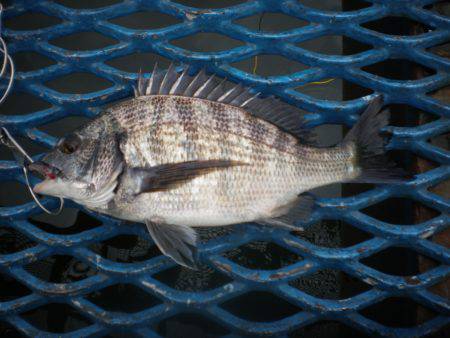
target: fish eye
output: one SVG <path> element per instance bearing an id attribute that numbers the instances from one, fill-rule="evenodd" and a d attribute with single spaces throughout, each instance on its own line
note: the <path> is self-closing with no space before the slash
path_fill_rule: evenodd
<path id="1" fill-rule="evenodd" d="M 71 154 L 75 152 L 78 148 L 80 144 L 80 139 L 78 136 L 74 135 L 70 135 L 66 138 L 62 139 L 58 145 L 58 148 L 62 153 L 67 154 Z"/>

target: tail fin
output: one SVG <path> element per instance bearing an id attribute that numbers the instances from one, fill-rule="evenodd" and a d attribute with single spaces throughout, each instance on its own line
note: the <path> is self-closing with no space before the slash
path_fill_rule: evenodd
<path id="1" fill-rule="evenodd" d="M 355 164 L 361 174 L 353 181 L 364 183 L 397 183 L 405 180 L 409 175 L 402 169 L 397 166 L 387 158 L 385 147 L 386 140 L 380 133 L 381 128 L 385 127 L 389 121 L 389 112 L 386 110 L 380 111 L 383 105 L 383 98 L 379 96 L 371 102 L 358 121 L 346 136 L 343 142 L 344 145 L 353 144 L 356 151 L 355 156 Z"/>

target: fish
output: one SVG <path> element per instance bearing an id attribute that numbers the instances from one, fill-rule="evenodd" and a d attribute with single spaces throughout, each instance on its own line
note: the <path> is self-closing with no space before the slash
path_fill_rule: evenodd
<path id="1" fill-rule="evenodd" d="M 312 189 L 337 182 L 396 183 L 405 180 L 405 173 L 389 160 L 385 153 L 386 137 L 381 131 L 389 122 L 389 111 L 382 110 L 383 98 L 379 95 L 372 99 L 353 127 L 339 144 L 331 147 L 318 147 L 308 140 L 308 129 L 297 110 L 273 96 L 265 97 L 251 88 L 238 84 L 226 90 L 225 81 L 202 70 L 196 72 L 189 66 L 176 67 L 173 63 L 165 72 L 155 65 L 150 77 L 139 76 L 133 97 L 114 104 L 83 126 L 61 139 L 41 160 L 29 165 L 29 169 L 45 178 L 33 187 L 34 193 L 69 199 L 91 210 L 123 220 L 144 223 L 159 250 L 181 265 L 195 269 L 198 265 L 198 237 L 195 227 L 211 227 L 253 222 L 261 225 L 280 227 L 293 231 L 301 229 L 292 220 L 307 220 L 314 208 L 314 198 L 308 192 Z"/>

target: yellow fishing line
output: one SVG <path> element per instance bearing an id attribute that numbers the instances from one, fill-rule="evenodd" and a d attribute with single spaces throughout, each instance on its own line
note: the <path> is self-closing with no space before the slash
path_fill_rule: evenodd
<path id="1" fill-rule="evenodd" d="M 330 79 L 329 79 L 321 81 L 316 81 L 304 84 L 303 86 L 314 84 L 312 85 L 318 85 L 327 84 L 332 82 L 336 79 L 332 78 Z"/>
<path id="2" fill-rule="evenodd" d="M 314 84 L 312 85 L 319 85 L 326 84 L 330 83 L 336 79 L 332 78 L 330 79 L 329 79 L 321 81 L 316 81 L 305 84 L 303 86 Z M 255 75 L 257 71 L 258 65 L 258 56 L 257 54 L 254 58 L 254 63 L 252 73 Z M 261 31 L 262 21 L 263 17 L 265 13 L 263 12 L 260 17 L 259 20 L 258 27 L 258 31 Z"/>
<path id="3" fill-rule="evenodd" d="M 254 59 L 253 75 L 254 73 L 255 75 L 257 70 L 258 64 L 258 56 L 255 56 Z"/>
<path id="4" fill-rule="evenodd" d="M 258 65 L 258 56 L 257 54 L 254 58 L 254 61 L 253 74 L 257 74 L 256 73 Z M 262 13 L 261 13 L 258 24 L 258 31 L 261 31 L 262 22 L 265 12 L 264 12 Z"/>

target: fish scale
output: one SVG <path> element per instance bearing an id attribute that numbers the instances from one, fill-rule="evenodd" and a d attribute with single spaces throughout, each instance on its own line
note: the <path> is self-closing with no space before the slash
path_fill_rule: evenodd
<path id="1" fill-rule="evenodd" d="M 34 187 L 36 192 L 71 199 L 93 210 L 127 220 L 143 222 L 161 251 L 183 265 L 195 268 L 197 237 L 192 227 L 218 226 L 246 222 L 252 222 L 298 230 L 289 218 L 290 213 L 300 220 L 308 217 L 312 209 L 312 200 L 300 194 L 313 188 L 336 182 L 396 182 L 404 176 L 384 156 L 384 141 L 378 130 L 388 123 L 387 112 L 378 112 L 383 104 L 380 97 L 373 101 L 343 141 L 334 147 L 320 148 L 308 144 L 306 131 L 298 112 L 274 98 L 260 98 L 249 89 L 238 85 L 227 91 L 223 90 L 223 81 L 218 83 L 213 76 L 207 77 L 204 70 L 191 76 L 189 69 L 185 68 L 178 74 L 172 64 L 164 74 L 155 68 L 150 79 L 139 78 L 135 97 L 110 107 L 99 117 L 60 141 L 57 147 L 43 158 L 42 162 L 31 165 L 37 172 L 53 174 Z"/>

